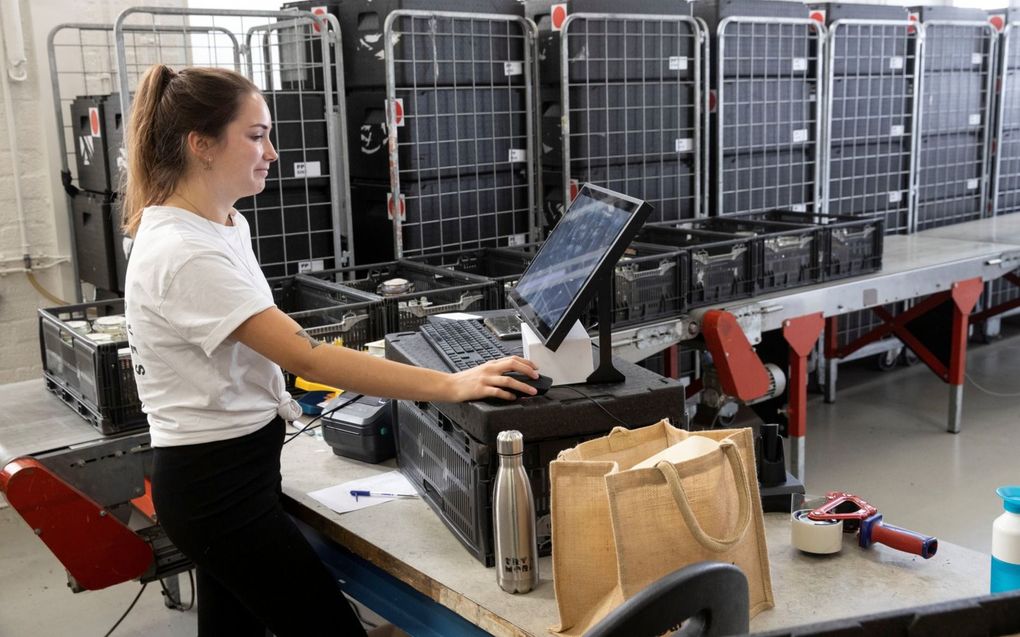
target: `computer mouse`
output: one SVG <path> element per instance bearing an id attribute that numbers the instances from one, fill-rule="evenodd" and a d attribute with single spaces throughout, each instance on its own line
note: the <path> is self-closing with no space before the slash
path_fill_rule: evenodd
<path id="1" fill-rule="evenodd" d="M 521 372 L 509 371 L 502 375 L 513 378 L 533 387 L 537 390 L 536 396 L 544 395 L 552 385 L 552 378 L 542 375 L 535 379 Z M 520 392 L 512 388 L 506 388 L 512 393 L 519 397 L 532 397 L 532 395 Z"/>

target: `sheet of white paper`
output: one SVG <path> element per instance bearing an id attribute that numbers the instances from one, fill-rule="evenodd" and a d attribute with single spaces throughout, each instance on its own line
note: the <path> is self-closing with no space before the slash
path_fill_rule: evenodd
<path id="1" fill-rule="evenodd" d="M 360 509 L 379 504 L 395 499 L 391 497 L 360 497 L 356 500 L 350 493 L 353 490 L 364 490 L 374 492 L 394 493 L 404 495 L 417 495 L 416 491 L 409 481 L 398 471 L 391 471 L 366 478 L 352 481 L 308 493 L 309 496 L 331 509 L 339 513 L 343 513 Z"/>
<path id="2" fill-rule="evenodd" d="M 479 316 L 467 313 L 455 312 L 449 313 L 443 313 L 434 315 L 435 317 L 440 318 L 454 320 L 477 320 L 480 318 Z"/>

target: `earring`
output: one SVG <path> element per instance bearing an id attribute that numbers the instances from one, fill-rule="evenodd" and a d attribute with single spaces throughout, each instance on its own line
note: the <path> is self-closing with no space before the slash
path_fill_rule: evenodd
<path id="1" fill-rule="evenodd" d="M 204 167 L 207 171 L 212 169 L 212 159 L 207 157 L 208 158 L 204 158 L 203 163 L 204 161 Z"/>

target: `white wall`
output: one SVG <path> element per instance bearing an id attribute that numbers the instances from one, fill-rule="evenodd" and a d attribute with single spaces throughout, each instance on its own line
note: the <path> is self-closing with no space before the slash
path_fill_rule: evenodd
<path id="1" fill-rule="evenodd" d="M 9 17 L 15 4 L 19 6 L 27 61 L 27 81 L 9 83 L 17 149 L 17 170 L 22 192 L 27 240 L 33 258 L 42 258 L 40 267 L 70 255 L 67 203 L 60 184 L 58 142 L 48 63 L 47 36 L 54 26 L 75 22 L 112 24 L 120 11 L 131 5 L 184 6 L 185 0 L 1 0 L 5 27 L 13 27 Z M 32 288 L 25 274 L 11 270 L 21 267 L 22 245 L 14 192 L 15 163 L 12 158 L 5 108 L 0 100 L 0 383 L 39 377 L 41 370 L 36 309 L 53 305 Z M 35 274 L 43 286 L 61 298 L 71 300 L 75 296 L 70 265 L 66 262 L 39 270 Z"/>

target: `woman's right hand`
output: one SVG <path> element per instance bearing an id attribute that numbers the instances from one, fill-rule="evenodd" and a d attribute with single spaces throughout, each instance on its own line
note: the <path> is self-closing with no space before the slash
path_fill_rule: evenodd
<path id="1" fill-rule="evenodd" d="M 508 390 L 512 388 L 529 395 L 534 395 L 538 392 L 532 387 L 511 377 L 503 375 L 507 372 L 520 372 L 532 378 L 538 378 L 539 374 L 534 364 L 530 361 L 518 356 L 512 356 L 483 364 L 465 371 L 449 375 L 450 382 L 451 402 L 458 402 L 495 397 L 509 401 L 515 400 L 517 395 Z"/>

